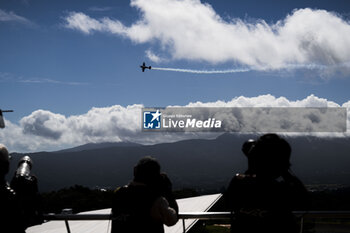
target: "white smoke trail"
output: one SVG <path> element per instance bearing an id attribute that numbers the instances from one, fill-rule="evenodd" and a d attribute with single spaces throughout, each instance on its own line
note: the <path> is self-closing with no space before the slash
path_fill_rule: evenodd
<path id="1" fill-rule="evenodd" d="M 251 70 L 249 69 L 238 69 L 220 70 L 197 70 L 187 69 L 169 68 L 165 68 L 153 67 L 150 69 L 155 70 L 169 71 L 180 72 L 192 73 L 203 74 L 219 74 L 234 73 L 247 72 Z"/>
<path id="2" fill-rule="evenodd" d="M 155 70 L 169 71 L 178 72 L 194 73 L 199 74 L 219 74 L 236 73 L 240 73 L 252 71 L 264 71 L 268 72 L 275 69 L 272 68 L 268 69 L 266 68 L 262 69 L 256 68 L 249 68 L 251 69 L 245 68 L 230 69 L 224 70 L 199 70 L 189 69 L 169 68 L 153 67 L 150 69 Z M 308 64 L 287 64 L 283 67 L 278 69 L 288 71 L 292 70 L 299 70 L 303 69 L 312 70 L 316 70 L 323 71 L 327 69 L 337 69 L 341 68 L 346 69 L 350 69 L 350 62 L 346 62 L 348 63 L 344 63 L 333 65 L 325 65 L 312 63 Z"/>

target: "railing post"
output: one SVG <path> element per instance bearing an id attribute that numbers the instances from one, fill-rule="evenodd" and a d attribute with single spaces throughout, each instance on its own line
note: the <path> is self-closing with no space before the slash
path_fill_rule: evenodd
<path id="1" fill-rule="evenodd" d="M 303 231 L 303 226 L 304 218 L 302 215 L 300 222 L 300 233 L 304 232 Z"/>
<path id="2" fill-rule="evenodd" d="M 68 220 L 64 220 L 65 222 L 66 227 L 67 231 L 67 233 L 71 233 L 69 225 Z"/>
<path id="3" fill-rule="evenodd" d="M 182 221 L 183 229 L 183 233 L 186 233 L 185 220 L 183 217 Z"/>

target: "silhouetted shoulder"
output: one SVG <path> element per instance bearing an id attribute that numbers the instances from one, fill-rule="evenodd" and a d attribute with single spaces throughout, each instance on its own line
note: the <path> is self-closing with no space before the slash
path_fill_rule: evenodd
<path id="1" fill-rule="evenodd" d="M 5 187 L 5 191 L 8 195 L 12 196 L 15 196 L 16 194 L 14 190 L 8 185 L 6 185 Z"/>
<path id="2" fill-rule="evenodd" d="M 239 187 L 236 186 L 245 185 L 251 185 L 251 184 L 256 182 L 256 175 L 252 174 L 251 174 L 238 173 L 234 175 L 228 187 L 228 189 L 235 189 Z M 230 190 L 232 191 L 234 190 Z M 237 191 L 236 189 L 235 191 Z"/>
<path id="3" fill-rule="evenodd" d="M 256 176 L 255 174 L 247 174 L 237 173 L 234 177 L 235 180 L 253 180 L 257 177 Z"/>
<path id="4" fill-rule="evenodd" d="M 121 186 L 116 188 L 114 191 L 115 195 L 117 193 L 124 192 L 124 191 L 127 187 L 127 185 L 123 186 Z"/>
<path id="5" fill-rule="evenodd" d="M 246 177 L 246 175 L 245 174 L 237 173 L 234 177 L 234 179 L 241 180 L 245 179 Z"/>
<path id="6" fill-rule="evenodd" d="M 18 204 L 18 200 L 15 192 L 9 185 L 5 184 L 3 184 L 0 188 L 0 224 L 3 231 L 5 228 L 5 232 L 18 233 L 24 233 L 24 228 L 23 223 L 22 225 L 23 220 L 20 209 Z"/>
<path id="7" fill-rule="evenodd" d="M 12 201 L 16 199 L 16 194 L 14 190 L 8 185 L 4 185 L 1 187 L 0 194 L 2 200 Z"/>

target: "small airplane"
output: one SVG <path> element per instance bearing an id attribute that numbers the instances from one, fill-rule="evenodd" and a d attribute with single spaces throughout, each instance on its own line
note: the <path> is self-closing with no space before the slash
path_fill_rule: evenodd
<path id="1" fill-rule="evenodd" d="M 146 69 L 150 69 L 151 71 L 151 66 L 147 66 L 146 67 L 145 62 L 142 63 L 144 64 L 140 66 L 142 70 L 143 73 L 145 70 Z"/>
<path id="2" fill-rule="evenodd" d="M 5 128 L 5 125 L 3 115 L 2 113 L 5 112 L 13 112 L 13 110 L 1 110 L 0 108 L 0 128 Z"/>

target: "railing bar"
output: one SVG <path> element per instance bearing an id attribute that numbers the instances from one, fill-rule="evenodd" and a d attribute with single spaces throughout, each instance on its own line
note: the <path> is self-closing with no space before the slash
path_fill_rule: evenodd
<path id="1" fill-rule="evenodd" d="M 111 220 L 112 214 L 48 214 L 43 216 L 45 220 L 67 220 L 74 221 L 95 220 Z M 203 220 L 208 219 L 230 219 L 235 213 L 227 212 L 179 212 L 179 219 L 199 219 Z M 292 214 L 299 215 L 304 217 L 313 218 L 350 218 L 350 211 L 296 211 Z"/>

